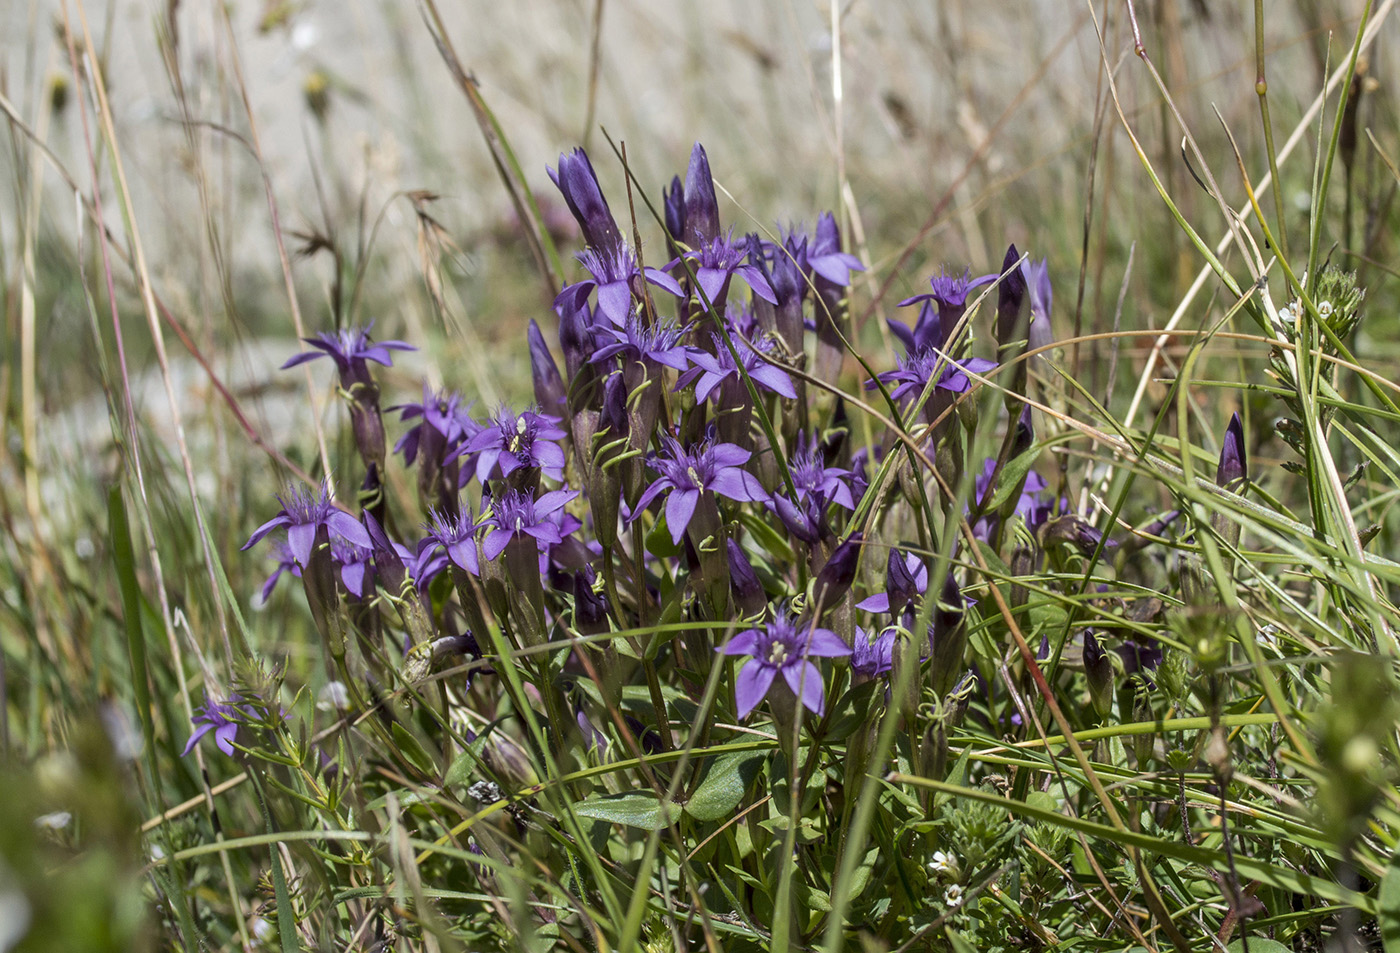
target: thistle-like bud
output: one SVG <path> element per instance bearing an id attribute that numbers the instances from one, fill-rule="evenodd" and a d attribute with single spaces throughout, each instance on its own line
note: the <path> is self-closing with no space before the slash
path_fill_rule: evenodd
<path id="1" fill-rule="evenodd" d="M 542 413 L 562 417 L 567 415 L 566 400 L 566 390 L 554 359 L 536 321 L 532 319 L 527 332 L 535 398 Z"/>
<path id="2" fill-rule="evenodd" d="M 830 611 L 848 592 L 855 578 L 863 541 L 863 533 L 858 531 L 851 534 L 837 546 L 817 576 L 814 593 L 816 604 L 822 607 L 822 611 Z"/>
<path id="3" fill-rule="evenodd" d="M 697 249 L 720 236 L 719 212 L 711 172 L 706 153 L 702 145 L 698 142 L 693 147 L 684 188 L 684 216 L 683 239 L 691 248 Z"/>

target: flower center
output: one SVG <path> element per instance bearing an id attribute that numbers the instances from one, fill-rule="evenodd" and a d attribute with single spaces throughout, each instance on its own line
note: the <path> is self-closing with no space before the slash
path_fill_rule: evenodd
<path id="1" fill-rule="evenodd" d="M 788 653 L 788 648 L 786 644 L 780 641 L 775 641 L 770 643 L 767 660 L 770 665 L 777 666 L 781 666 L 785 663 Z"/>
<path id="2" fill-rule="evenodd" d="M 696 467 L 692 466 L 687 468 L 687 474 L 695 488 L 696 489 L 703 492 L 705 489 L 704 482 Z"/>

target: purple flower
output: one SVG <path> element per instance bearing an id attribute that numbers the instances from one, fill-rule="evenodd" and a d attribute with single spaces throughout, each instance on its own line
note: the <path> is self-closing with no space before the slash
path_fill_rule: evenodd
<path id="1" fill-rule="evenodd" d="M 952 361 L 929 349 L 897 360 L 897 369 L 877 375 L 879 381 L 889 384 L 896 384 L 891 396 L 898 401 L 907 395 L 916 397 L 924 391 L 933 375 L 938 373 L 936 387 L 955 393 L 961 393 L 970 389 L 971 383 L 964 370 L 979 375 L 984 374 L 996 368 L 996 363 L 986 359 L 973 357 L 959 361 Z M 866 381 L 866 390 L 873 390 L 876 386 L 875 381 Z"/>
<path id="2" fill-rule="evenodd" d="M 555 480 L 562 480 L 565 455 L 558 442 L 567 436 L 566 432 L 556 426 L 561 419 L 527 410 L 517 415 L 502 407 L 498 415 L 462 446 L 460 454 L 478 454 L 475 470 L 478 481 L 484 483 L 496 471 L 503 479 L 519 468 L 539 468 L 543 474 Z"/>
<path id="3" fill-rule="evenodd" d="M 1043 259 L 1038 262 L 1027 259 L 1021 264 L 1021 272 L 1028 289 L 1031 302 L 1031 324 L 1038 321 L 1049 322 L 1053 300 L 1053 294 L 1048 267 L 1048 259 Z"/>
<path id="4" fill-rule="evenodd" d="M 748 258 L 749 246 L 747 242 L 734 242 L 731 236 L 719 236 L 687 252 L 666 265 L 669 270 L 685 259 L 692 259 L 695 263 L 696 280 L 708 303 L 718 310 L 722 308 L 732 276 L 737 275 L 747 283 L 755 295 L 772 304 L 777 305 L 777 298 L 763 273 L 753 264 L 744 264 Z"/>
<path id="5" fill-rule="evenodd" d="M 964 313 L 968 296 L 972 290 L 996 280 L 999 276 L 995 273 L 981 276 L 974 279 L 969 278 L 971 269 L 967 269 L 961 277 L 944 273 L 930 279 L 931 292 L 910 297 L 900 302 L 899 307 L 930 300 L 937 302 L 939 319 L 944 331 L 951 330 Z"/>
<path id="6" fill-rule="evenodd" d="M 644 490 L 631 512 L 634 519 L 661 493 L 668 492 L 665 513 L 674 543 L 679 543 L 703 494 L 709 492 L 737 501 L 766 502 L 769 497 L 755 477 L 741 468 L 751 457 L 751 452 L 731 443 L 712 444 L 708 438 L 692 450 L 686 450 L 674 437 L 662 436 L 663 452 L 650 457 L 647 465 L 661 476 Z"/>
<path id="7" fill-rule="evenodd" d="M 800 500 L 815 499 L 824 510 L 827 504 L 834 503 L 848 510 L 854 510 L 855 504 L 849 481 L 851 474 L 847 469 L 827 466 L 817 438 L 814 434 L 810 439 L 799 434 L 795 449 L 789 460 L 789 469 Z"/>
<path id="8" fill-rule="evenodd" d="M 884 677 L 891 671 L 893 647 L 897 632 L 896 627 L 886 627 L 873 642 L 866 631 L 858 626 L 856 630 L 852 655 L 852 668 L 857 674 L 870 678 Z"/>
<path id="9" fill-rule="evenodd" d="M 836 286 L 845 287 L 851 284 L 851 271 L 863 271 L 864 267 L 858 258 L 840 250 L 840 234 L 834 217 L 829 211 L 819 217 L 814 239 L 806 255 L 806 263 L 812 272 Z"/>
<path id="10" fill-rule="evenodd" d="M 1247 452 L 1245 446 L 1241 419 L 1237 411 L 1232 417 L 1225 434 L 1219 459 L 1216 478 L 1218 486 L 1238 492 L 1248 480 Z"/>
<path id="11" fill-rule="evenodd" d="M 527 333 L 529 354 L 531 358 L 532 380 L 536 402 L 544 412 L 564 412 L 567 407 L 567 391 L 550 350 L 536 321 L 531 319 Z"/>
<path id="12" fill-rule="evenodd" d="M 330 550 L 333 563 L 339 567 L 342 581 L 349 592 L 358 598 L 363 599 L 374 590 L 372 571 L 373 549 L 358 546 L 342 538 L 331 539 Z"/>
<path id="13" fill-rule="evenodd" d="M 553 302 L 556 309 L 576 311 L 596 287 L 598 295 L 598 311 L 619 328 L 625 324 L 633 309 L 633 279 L 643 274 L 631 250 L 624 244 L 619 244 L 613 251 L 588 248 L 575 256 L 593 277 L 565 287 Z M 679 298 L 684 296 L 684 291 L 672 277 L 655 268 L 647 267 L 644 273 L 647 281 Z"/>
<path id="14" fill-rule="evenodd" d="M 622 235 L 601 192 L 596 174 L 584 150 L 579 148 L 572 153 L 561 154 L 557 171 L 546 168 L 551 179 L 559 189 L 582 232 L 586 245 L 610 252 L 622 244 Z"/>
<path id="15" fill-rule="evenodd" d="M 271 593 L 282 575 L 287 572 L 298 578 L 301 576 L 301 570 L 290 548 L 284 540 L 274 539 L 271 544 L 273 549 L 273 554 L 278 558 L 278 565 L 265 581 L 261 589 L 260 598 L 263 605 L 267 602 Z"/>
<path id="16" fill-rule="evenodd" d="M 492 527 L 482 541 L 482 553 L 488 561 L 497 559 L 512 540 L 525 536 L 532 538 L 543 556 L 553 546 L 563 542 L 564 536 L 561 509 L 571 500 L 579 496 L 577 491 L 558 490 L 545 493 L 536 499 L 532 494 L 510 489 L 501 497 L 493 500 L 490 510 L 481 524 Z"/>
<path id="17" fill-rule="evenodd" d="M 659 322 L 647 327 L 633 314 L 621 329 L 608 326 L 594 327 L 594 341 L 600 342 L 590 358 L 590 362 L 598 363 L 620 356 L 627 362 L 649 360 L 679 371 L 684 371 L 689 367 L 688 356 L 690 350 L 681 343 L 684 331 L 676 326 Z"/>
<path id="18" fill-rule="evenodd" d="M 677 391 L 695 381 L 696 387 L 695 394 L 697 402 L 702 402 L 719 393 L 720 385 L 728 378 L 740 379 L 738 367 L 729 349 L 718 335 L 712 335 L 715 344 L 714 355 L 699 348 L 690 349 L 689 356 L 693 366 L 677 379 Z M 774 350 L 774 342 L 766 335 L 761 336 L 752 344 L 735 334 L 731 339 L 740 356 L 744 372 L 764 389 L 794 400 L 797 395 L 790 378 L 782 369 L 764 360 L 759 354 Z"/>
<path id="19" fill-rule="evenodd" d="M 833 631 L 800 623 L 784 611 L 761 629 L 750 629 L 736 636 L 717 650 L 729 655 L 752 656 L 739 672 L 736 682 L 737 716 L 742 719 L 755 709 L 765 696 L 780 672 L 794 693 L 816 716 L 822 716 L 824 707 L 824 688 L 821 674 L 809 657 L 849 657 L 852 650 Z"/>
<path id="20" fill-rule="evenodd" d="M 857 608 L 865 611 L 898 613 L 903 607 L 919 596 L 926 595 L 929 576 L 928 567 L 921 556 L 891 548 L 888 558 L 886 591 L 872 596 L 857 604 Z"/>
<path id="21" fill-rule="evenodd" d="M 1035 529 L 1049 519 L 1052 509 L 1052 503 L 1040 500 L 1039 494 L 1049 486 L 1035 470 L 1029 470 L 1013 513 L 1022 517 L 1029 528 Z M 988 505 L 995 490 L 992 480 L 996 470 L 996 458 L 989 457 L 984 462 L 982 473 L 975 480 L 975 498 L 984 511 Z M 974 537 L 989 542 L 999 520 L 998 514 L 984 512 L 973 527 Z"/>
<path id="22" fill-rule="evenodd" d="M 684 241 L 684 231 L 686 219 L 685 208 L 685 193 L 683 184 L 679 176 L 673 176 L 670 186 L 663 190 L 664 218 L 667 232 L 675 242 Z"/>
<path id="23" fill-rule="evenodd" d="M 255 717 L 242 702 L 241 696 L 234 694 L 224 703 L 216 702 L 206 696 L 206 703 L 194 712 L 191 721 L 196 727 L 182 752 L 182 756 L 187 755 L 201 738 L 212 731 L 218 748 L 227 755 L 232 756 L 236 753 L 233 744 L 240 721 Z"/>
<path id="24" fill-rule="evenodd" d="M 352 516 L 336 507 L 329 497 L 329 484 L 322 484 L 319 497 L 314 498 L 303 488 L 291 486 L 286 497 L 277 497 L 284 507 L 279 514 L 259 527 L 241 548 L 244 552 L 278 527 L 286 527 L 288 547 L 297 564 L 304 567 L 308 564 L 319 529 L 324 525 L 331 539 L 339 537 L 362 547 L 371 548 L 373 543 L 363 525 Z"/>
<path id="25" fill-rule="evenodd" d="M 337 366 L 342 386 L 348 391 L 356 384 L 371 381 L 367 361 L 373 361 L 384 366 L 392 366 L 391 350 L 417 350 L 412 345 L 396 340 L 374 343 L 370 341 L 371 326 L 362 329 L 349 328 L 334 332 L 324 332 L 303 340 L 317 350 L 301 352 L 285 362 L 281 368 L 287 369 L 324 356 L 330 356 Z"/>
<path id="26" fill-rule="evenodd" d="M 403 453 L 405 465 L 413 465 L 421 449 L 435 457 L 437 463 L 445 461 L 460 445 L 463 440 L 475 434 L 481 428 L 468 415 L 469 406 L 457 392 L 448 390 L 433 392 L 425 382 L 422 403 L 407 403 L 388 408 L 400 412 L 402 421 L 420 419 L 418 423 L 403 435 L 394 446 L 394 453 Z"/>
<path id="27" fill-rule="evenodd" d="M 478 526 L 467 513 L 456 516 L 434 511 L 430 515 L 430 522 L 424 526 L 427 535 L 420 547 L 419 558 L 425 568 L 429 567 L 429 562 L 423 560 L 424 546 L 435 553 L 440 549 L 448 561 L 473 575 L 479 575 L 479 565 L 475 535 Z"/>
<path id="28" fill-rule="evenodd" d="M 1142 636 L 1141 640 L 1133 639 L 1126 640 L 1114 650 L 1122 659 L 1125 675 L 1130 676 L 1140 672 L 1151 672 L 1156 670 L 1162 662 L 1164 655 L 1160 642 L 1150 636 Z"/>
<path id="29" fill-rule="evenodd" d="M 684 208 L 682 240 L 694 249 L 717 238 L 720 233 L 719 214 L 712 176 L 706 152 L 700 142 L 695 142 L 688 167 L 684 189 L 677 192 L 677 199 L 683 199 Z"/>

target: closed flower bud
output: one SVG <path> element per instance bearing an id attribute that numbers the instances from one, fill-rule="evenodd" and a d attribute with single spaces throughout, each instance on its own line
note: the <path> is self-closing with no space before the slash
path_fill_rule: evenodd
<path id="1" fill-rule="evenodd" d="M 1237 412 L 1232 415 L 1224 437 L 1217 470 L 1216 481 L 1218 486 L 1235 491 L 1240 491 L 1248 480 L 1247 453 L 1244 442 L 1241 418 Z"/>
<path id="2" fill-rule="evenodd" d="M 1088 683 L 1091 701 L 1099 717 L 1104 718 L 1108 717 L 1112 704 L 1114 673 L 1111 661 L 1093 632 L 1086 629 L 1084 633 L 1083 662 Z"/>
<path id="3" fill-rule="evenodd" d="M 566 416 L 566 390 L 554 359 L 536 322 L 532 318 L 528 330 L 528 339 L 535 398 L 543 414 Z"/>
<path id="4" fill-rule="evenodd" d="M 848 592 L 854 580 L 863 542 L 863 534 L 856 531 L 838 545 L 817 576 L 815 590 L 816 603 L 825 611 L 831 610 Z"/>
<path id="5" fill-rule="evenodd" d="M 747 617 L 761 613 L 767 604 L 767 597 L 761 583 L 750 562 L 739 543 L 732 538 L 725 540 L 729 564 L 729 575 L 731 590 L 735 604 Z"/>
<path id="6" fill-rule="evenodd" d="M 693 250 L 720 237 L 719 212 L 711 173 L 706 152 L 698 141 L 693 147 L 684 188 L 684 225 L 682 238 Z"/>
<path id="7" fill-rule="evenodd" d="M 1020 254 L 1013 243 L 1008 249 L 1002 267 L 1002 281 L 998 288 L 998 300 L 995 333 L 999 349 L 1008 347 L 1025 338 L 1027 311 L 1027 285 L 1021 269 L 1018 265 Z"/>
<path id="8" fill-rule="evenodd" d="M 670 187 L 663 190 L 664 215 L 666 229 L 672 239 L 678 242 L 684 241 L 684 231 L 686 219 L 685 210 L 685 198 L 684 187 L 679 177 L 675 176 L 672 180 Z"/>

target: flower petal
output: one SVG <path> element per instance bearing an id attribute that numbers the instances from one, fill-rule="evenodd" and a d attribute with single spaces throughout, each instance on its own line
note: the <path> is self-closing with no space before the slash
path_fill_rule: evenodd
<path id="1" fill-rule="evenodd" d="M 736 705 L 738 718 L 743 719 L 756 708 L 766 695 L 777 673 L 777 669 L 773 666 L 753 658 L 741 670 L 736 679 Z"/>
<path id="2" fill-rule="evenodd" d="M 840 637 L 830 630 L 822 628 L 813 629 L 806 651 L 806 655 L 820 657 L 845 657 L 850 655 L 852 650 Z"/>
<path id="3" fill-rule="evenodd" d="M 783 674 L 789 686 L 807 708 L 820 717 L 823 713 L 824 697 L 824 688 L 821 674 L 814 664 L 808 661 L 783 666 Z"/>
<path id="4" fill-rule="evenodd" d="M 757 629 L 750 629 L 735 636 L 726 644 L 715 649 L 725 655 L 743 655 L 758 656 L 762 641 L 762 633 Z"/>
<path id="5" fill-rule="evenodd" d="M 668 498 L 665 509 L 667 524 L 671 531 L 674 543 L 679 544 L 693 516 L 700 497 L 700 491 L 692 489 L 680 489 L 672 492 Z"/>

